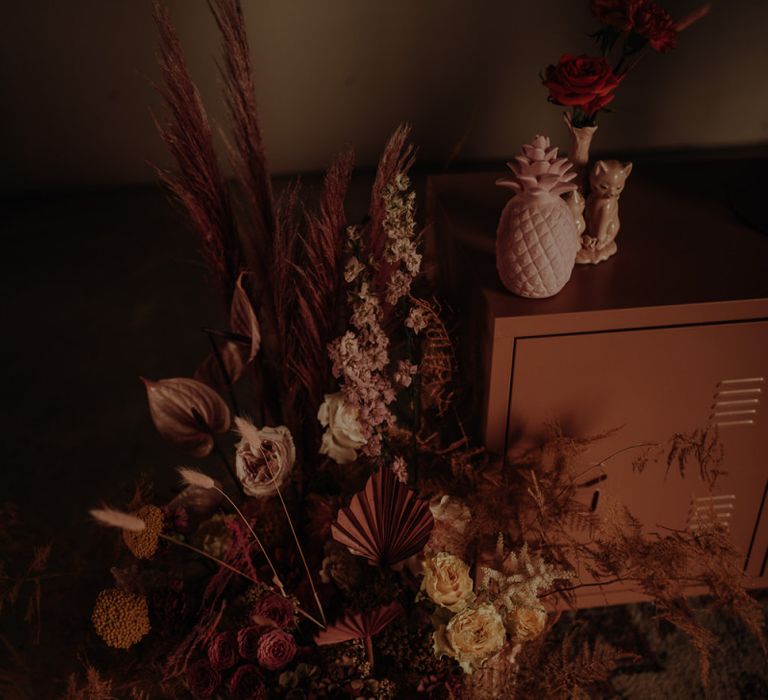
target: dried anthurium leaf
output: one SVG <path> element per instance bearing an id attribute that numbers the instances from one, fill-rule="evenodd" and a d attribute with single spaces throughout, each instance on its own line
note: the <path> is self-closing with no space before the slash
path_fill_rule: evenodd
<path id="1" fill-rule="evenodd" d="M 230 329 L 234 334 L 250 337 L 250 344 L 246 361 L 251 362 L 257 354 L 261 345 L 261 334 L 258 319 L 248 296 L 243 286 L 243 279 L 246 273 L 242 271 L 237 280 L 230 309 Z"/>
<path id="2" fill-rule="evenodd" d="M 231 419 L 229 408 L 219 394 L 202 382 L 187 378 L 176 378 L 153 381 L 142 378 L 146 388 L 151 417 L 157 429 L 164 438 L 193 457 L 201 458 L 207 456 L 213 449 L 213 433 L 225 432 L 229 430 Z"/>
<path id="3" fill-rule="evenodd" d="M 340 620 L 321 631 L 314 637 L 317 645 L 329 645 L 357 639 L 369 639 L 379 633 L 403 613 L 403 608 L 399 603 L 395 602 L 369 611 L 345 614 Z"/>
<path id="4" fill-rule="evenodd" d="M 248 296 L 243 286 L 245 272 L 241 272 L 236 283 L 230 308 L 229 329 L 233 335 L 242 336 L 237 340 L 228 339 L 219 345 L 219 355 L 230 384 L 237 382 L 258 353 L 261 345 L 261 334 L 258 319 Z M 219 359 L 211 352 L 195 372 L 195 378 L 215 386 L 223 386 L 226 382 L 222 376 Z"/>
<path id="5" fill-rule="evenodd" d="M 352 554 L 364 557 L 374 564 L 381 566 L 392 566 L 422 551 L 429 538 L 434 522 L 428 503 L 418 497 L 415 492 L 400 482 L 390 469 L 381 469 L 369 478 L 364 489 L 353 496 L 348 507 L 340 509 L 331 528 L 333 539 L 346 546 Z"/>
<path id="6" fill-rule="evenodd" d="M 224 366 L 229 383 L 234 384 L 240 379 L 248 365 L 248 346 L 235 341 L 228 340 L 219 345 L 219 355 Z M 219 360 L 214 353 L 210 353 L 195 371 L 194 378 L 211 386 L 223 388 L 227 383 L 222 374 Z"/>

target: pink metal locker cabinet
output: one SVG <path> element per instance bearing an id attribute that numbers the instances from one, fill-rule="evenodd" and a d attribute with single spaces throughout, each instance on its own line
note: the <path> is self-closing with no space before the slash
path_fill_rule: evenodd
<path id="1" fill-rule="evenodd" d="M 741 223 L 727 205 L 722 173 L 743 173 L 751 168 L 768 167 L 765 161 L 641 164 L 635 168 L 622 199 L 618 254 L 597 266 L 577 266 L 567 287 L 552 299 L 531 300 L 514 297 L 503 288 L 496 273 L 494 255 L 495 227 L 508 193 L 493 185 L 498 173 L 435 176 L 428 180 L 429 221 L 428 243 L 435 276 L 452 301 L 458 316 L 462 366 L 478 385 L 475 397 L 479 432 L 489 450 L 502 454 L 541 435 L 549 422 L 559 421 L 569 435 L 591 435 L 622 426 L 621 430 L 593 447 L 586 459 L 598 461 L 617 450 L 637 443 L 664 442 L 676 433 L 716 424 L 725 449 L 724 476 L 719 478 L 713 495 L 697 474 L 681 475 L 660 462 L 637 474 L 631 463 L 638 453 L 628 450 L 609 462 L 583 496 L 598 508 L 606 493 L 617 496 L 648 527 L 690 528 L 713 513 L 725 523 L 743 554 L 750 585 L 768 587 L 768 427 L 765 404 L 768 387 L 768 236 Z M 642 599 L 638 592 L 622 586 L 585 589 L 578 602 L 583 607 Z"/>

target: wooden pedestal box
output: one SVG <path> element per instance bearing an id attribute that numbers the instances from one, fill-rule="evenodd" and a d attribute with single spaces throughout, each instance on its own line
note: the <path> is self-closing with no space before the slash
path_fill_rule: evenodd
<path id="1" fill-rule="evenodd" d="M 639 472 L 632 467 L 639 450 L 625 450 L 585 478 L 584 500 L 599 509 L 607 494 L 614 494 L 650 529 L 696 527 L 702 518 L 716 517 L 725 522 L 744 557 L 744 568 L 752 586 L 768 586 L 768 405 L 768 237 L 741 224 L 727 206 L 719 172 L 742 172 L 756 164 L 707 162 L 636 166 L 622 199 L 618 255 L 596 266 L 577 266 L 567 287 L 552 299 L 528 300 L 511 295 L 502 287 L 495 269 L 494 246 L 496 225 L 508 194 L 493 184 L 499 173 L 436 176 L 428 180 L 429 229 L 428 250 L 437 262 L 433 269 L 460 319 L 459 340 L 463 371 L 477 383 L 475 416 L 487 448 L 501 455 L 542 435 L 548 424 L 558 421 L 570 436 L 588 436 L 619 427 L 619 431 L 594 446 L 586 458 L 595 462 L 630 445 L 666 441 L 674 435 L 716 424 L 725 449 L 724 475 L 718 479 L 713 496 L 699 474 L 681 475 L 661 462 Z M 585 589 L 578 602 L 582 607 L 642 599 L 638 591 L 619 585 Z"/>

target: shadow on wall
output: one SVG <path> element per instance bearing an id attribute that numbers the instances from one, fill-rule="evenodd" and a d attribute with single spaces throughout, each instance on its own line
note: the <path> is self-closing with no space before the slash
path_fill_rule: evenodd
<path id="1" fill-rule="evenodd" d="M 495 0 L 483 3 L 437 0 L 355 3 L 350 0 L 244 1 L 268 152 L 275 173 L 320 170 L 346 142 L 356 147 L 361 165 L 373 165 L 386 137 L 400 120 L 413 121 L 421 162 L 440 167 L 453 156 L 462 161 L 506 158 L 537 131 L 550 134 L 557 143 L 565 140 L 559 109 L 548 104 L 538 73 L 566 51 L 577 53 L 593 49 L 587 33 L 594 28 L 586 0 Z M 3 191 L 124 185 L 155 180 L 146 160 L 164 164 L 167 158 L 154 130 L 151 111 L 160 104 L 148 81 L 158 78 L 155 62 L 156 34 L 147 2 L 49 2 L 4 4 L 0 10 L 2 25 L 10 29 L 0 47 L 0 79 L 7 108 L 2 115 L 5 161 Z M 649 55 L 621 88 L 614 113 L 601 118 L 599 148 L 615 149 L 743 144 L 768 139 L 768 91 L 755 89 L 768 66 L 768 45 L 761 34 L 768 23 L 768 1 L 736 0 L 716 4 L 711 14 L 681 37 L 679 48 L 667 56 Z M 215 121 L 225 123 L 217 72 L 218 36 L 204 0 L 167 0 L 204 98 Z M 699 0 L 664 0 L 672 15 L 680 18 L 696 6 Z"/>

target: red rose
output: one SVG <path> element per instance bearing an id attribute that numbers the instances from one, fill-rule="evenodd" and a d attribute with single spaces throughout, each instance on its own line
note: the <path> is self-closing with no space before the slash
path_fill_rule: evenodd
<path id="1" fill-rule="evenodd" d="M 267 696 L 267 691 L 260 671 L 257 666 L 252 665 L 239 666 L 228 682 L 229 697 L 235 700 L 264 700 Z"/>
<path id="2" fill-rule="evenodd" d="M 257 658 L 258 642 L 262 635 L 266 630 L 261 626 L 251 626 L 240 630 L 237 634 L 237 645 L 240 656 L 245 659 L 251 660 Z"/>
<path id="3" fill-rule="evenodd" d="M 635 8 L 644 0 L 591 0 L 591 11 L 594 17 L 603 24 L 616 29 L 621 32 L 627 33 L 633 28 L 633 15 Z"/>
<path id="4" fill-rule="evenodd" d="M 560 105 L 571 106 L 581 109 L 587 116 L 591 116 L 614 99 L 614 91 L 620 82 L 622 77 L 615 75 L 605 57 L 577 56 L 564 54 L 557 65 L 547 66 L 543 83 L 550 90 L 550 100 Z"/>
<path id="5" fill-rule="evenodd" d="M 260 665 L 266 669 L 273 671 L 281 669 L 291 662 L 295 655 L 297 650 L 296 642 L 291 635 L 281 630 L 276 629 L 266 633 L 259 640 L 257 652 L 257 658 Z"/>
<path id="6" fill-rule="evenodd" d="M 634 10 L 632 15 L 633 31 L 639 35 L 647 39 L 651 47 L 658 52 L 664 52 L 675 47 L 677 43 L 677 36 L 678 32 L 672 19 L 668 12 L 651 0 L 643 0 Z"/>
<path id="7" fill-rule="evenodd" d="M 260 618 L 273 622 L 277 627 L 282 628 L 292 627 L 295 623 L 293 601 L 277 593 L 273 593 L 266 596 L 260 600 L 254 605 L 252 613 L 254 622 L 261 624 Z"/>
<path id="8" fill-rule="evenodd" d="M 187 671 L 187 684 L 190 691 L 195 698 L 203 699 L 212 697 L 220 685 L 221 679 L 219 672 L 212 668 L 207 659 L 202 659 L 197 662 L 188 666 Z"/>
<path id="9" fill-rule="evenodd" d="M 214 636 L 209 644 L 207 652 L 209 661 L 212 667 L 219 672 L 230 668 L 235 665 L 238 659 L 238 653 L 236 640 L 233 634 L 225 631 Z"/>

